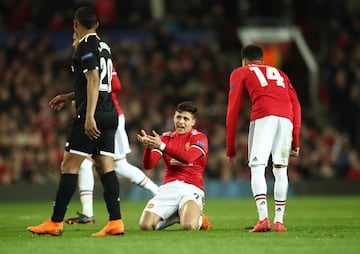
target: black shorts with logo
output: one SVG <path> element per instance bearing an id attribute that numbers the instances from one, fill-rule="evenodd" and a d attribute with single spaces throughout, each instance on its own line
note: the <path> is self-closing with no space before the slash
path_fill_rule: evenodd
<path id="1" fill-rule="evenodd" d="M 115 134 L 118 124 L 118 115 L 116 111 L 106 112 L 99 112 L 95 113 L 95 119 L 97 126 L 101 133 L 100 137 L 97 139 L 91 139 L 85 134 L 85 130 L 84 126 L 85 122 L 85 118 L 78 115 L 71 123 L 67 138 L 67 141 L 65 145 L 65 151 L 76 154 L 85 156 L 94 155 L 100 155 L 114 156 L 114 144 Z"/>

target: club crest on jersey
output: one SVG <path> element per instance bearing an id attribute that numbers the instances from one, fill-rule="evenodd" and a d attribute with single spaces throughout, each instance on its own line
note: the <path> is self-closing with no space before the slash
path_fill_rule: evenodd
<path id="1" fill-rule="evenodd" d="M 82 62 L 83 61 L 89 58 L 93 57 L 93 53 L 91 52 L 86 54 L 82 56 L 81 57 Z"/>
<path id="2" fill-rule="evenodd" d="M 154 208 L 155 205 L 153 203 L 149 203 L 147 206 L 147 208 L 151 208 L 149 209 Z"/>
<path id="3" fill-rule="evenodd" d="M 185 145 L 185 150 L 188 151 L 189 151 L 190 147 L 190 143 L 188 141 Z"/>

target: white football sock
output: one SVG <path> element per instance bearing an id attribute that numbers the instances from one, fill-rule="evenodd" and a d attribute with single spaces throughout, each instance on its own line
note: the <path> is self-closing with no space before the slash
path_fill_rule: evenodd
<path id="1" fill-rule="evenodd" d="M 179 223 L 180 221 L 180 219 L 177 213 L 177 212 L 175 213 L 167 219 L 165 220 L 161 220 L 156 224 L 155 229 L 156 230 L 161 230 L 172 225 L 176 223 Z"/>
<path id="2" fill-rule="evenodd" d="M 79 171 L 79 176 L 78 180 L 79 182 L 79 186 L 80 200 L 82 204 L 82 214 L 87 215 L 85 216 L 92 217 L 93 215 L 93 193 L 94 185 L 93 164 L 91 160 L 85 159 L 81 165 Z"/>
<path id="3" fill-rule="evenodd" d="M 268 211 L 266 193 L 267 195 L 267 185 L 265 177 L 265 165 L 257 165 L 251 167 L 251 184 L 253 195 L 255 199 L 257 208 L 259 215 L 259 220 L 264 220 L 262 219 L 268 218 Z"/>
<path id="4" fill-rule="evenodd" d="M 157 194 L 158 190 L 158 186 L 148 177 L 145 174 L 142 170 L 135 166 L 129 163 L 128 162 L 126 158 L 122 158 L 124 159 L 116 160 L 115 163 L 115 171 L 120 175 L 126 178 L 132 182 L 143 188 L 148 190 L 154 194 L 154 195 Z"/>
<path id="5" fill-rule="evenodd" d="M 202 215 L 200 215 L 199 220 L 198 226 L 198 230 L 200 230 L 201 227 L 203 222 L 202 217 Z"/>
<path id="6" fill-rule="evenodd" d="M 288 185 L 287 166 L 282 168 L 273 168 L 273 173 L 275 178 L 274 189 L 275 211 L 275 215 L 274 222 L 279 222 L 283 223 L 283 218 L 285 210 L 286 201 L 287 197 Z"/>

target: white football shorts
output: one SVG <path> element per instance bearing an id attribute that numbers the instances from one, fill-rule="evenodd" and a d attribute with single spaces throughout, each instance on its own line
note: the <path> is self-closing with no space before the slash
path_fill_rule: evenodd
<path id="1" fill-rule="evenodd" d="M 291 147 L 293 125 L 291 121 L 287 118 L 275 116 L 267 116 L 250 122 L 248 144 L 249 149 L 248 150 L 249 167 L 257 165 L 267 165 L 271 153 L 273 164 L 284 165 L 288 165 Z"/>
<path id="2" fill-rule="evenodd" d="M 125 119 L 124 114 L 122 114 L 118 116 L 118 126 L 115 135 L 114 160 L 121 159 L 127 156 L 125 155 L 131 152 L 131 151 L 127 134 L 125 128 Z"/>
<path id="3" fill-rule="evenodd" d="M 149 200 L 144 210 L 144 211 L 148 211 L 156 214 L 165 220 L 167 219 L 176 212 L 188 201 L 192 200 L 199 206 L 202 214 L 205 200 L 203 191 L 194 185 L 185 183 L 184 181 L 177 181 L 170 182 L 160 186 L 157 194 L 153 198 Z"/>

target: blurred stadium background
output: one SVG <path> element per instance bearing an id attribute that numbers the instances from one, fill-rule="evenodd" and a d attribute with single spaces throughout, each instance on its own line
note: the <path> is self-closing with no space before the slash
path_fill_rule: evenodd
<path id="1" fill-rule="evenodd" d="M 73 114 L 70 106 L 57 113 L 48 108 L 48 101 L 57 94 L 72 91 L 70 67 L 72 48 L 72 20 L 74 11 L 79 5 L 90 4 L 95 7 L 100 21 L 99 33 L 112 47 L 114 62 L 123 87 L 119 98 L 126 116 L 126 126 L 132 148 L 128 160 L 141 167 L 142 149 L 134 139 L 140 129 L 163 131 L 171 128 L 174 105 L 185 99 L 193 100 L 199 108 L 199 117 L 197 127 L 209 135 L 209 159 L 206 175 L 206 190 L 208 198 L 217 197 L 235 198 L 250 195 L 249 172 L 246 161 L 246 138 L 250 104 L 246 103 L 243 107 L 239 124 L 237 165 L 233 169 L 227 165 L 225 155 L 225 121 L 227 101 L 227 88 L 230 71 L 241 64 L 240 51 L 244 43 L 250 41 L 261 43 L 265 50 L 265 61 L 282 69 L 288 74 L 298 92 L 302 107 L 303 117 L 300 158 L 292 159 L 289 169 L 290 195 L 327 194 L 360 194 L 360 0 L 267 0 L 189 0 L 185 1 L 147 0 L 118 1 L 112 0 L 0 0 L 0 200 L 53 198 L 58 178 L 68 124 Z M 148 198 L 148 193 L 122 179 L 121 191 L 123 198 L 136 199 Z M 160 184 L 163 172 L 160 166 L 146 173 Z"/>

